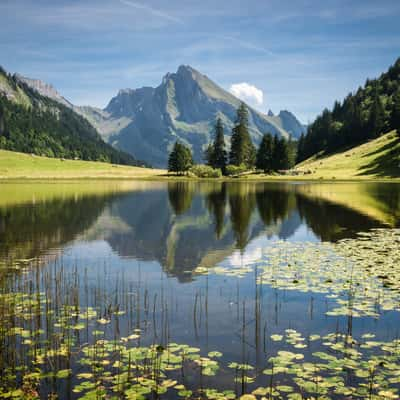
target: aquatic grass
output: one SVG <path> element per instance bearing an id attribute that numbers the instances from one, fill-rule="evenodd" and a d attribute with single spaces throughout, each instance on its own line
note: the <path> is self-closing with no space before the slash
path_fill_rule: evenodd
<path id="1" fill-rule="evenodd" d="M 71 320 L 85 321 L 90 314 L 89 328 L 94 331 L 98 325 L 97 314 L 92 309 L 63 306 L 55 317 L 56 328 L 52 336 L 41 342 L 40 337 L 45 332 L 37 331 L 32 319 L 45 308 L 46 302 L 43 293 L 39 293 L 39 303 L 37 303 L 37 293 L 28 294 L 1 295 L 1 304 L 12 307 L 14 321 L 19 323 L 11 329 L 2 332 L 2 341 L 11 339 L 19 343 L 20 348 L 26 351 L 22 369 L 15 363 L 5 368 L 1 381 L 0 398 L 39 398 L 41 384 L 53 381 L 54 395 L 62 386 L 58 383 L 71 378 L 72 370 L 66 367 L 72 364 L 72 359 L 84 368 L 74 378 L 80 382 L 73 385 L 72 393 L 83 399 L 104 398 L 115 396 L 129 399 L 144 398 L 152 394 L 161 395 L 171 391 L 181 398 L 193 398 L 199 396 L 210 399 L 233 399 L 238 395 L 231 389 L 219 391 L 211 387 L 188 387 L 184 382 L 184 377 L 193 373 L 197 369 L 199 376 L 216 376 L 222 366 L 218 360 L 224 355 L 220 351 L 213 351 L 201 356 L 201 349 L 178 343 L 169 343 L 166 347 L 159 345 L 139 346 L 137 340 L 141 337 L 137 330 L 130 336 L 109 340 L 97 335 L 91 344 L 77 345 L 76 336 L 81 330 L 70 324 Z M 306 347 L 324 347 L 328 350 L 312 352 L 312 360 L 308 360 L 297 344 L 306 342 L 306 338 L 294 329 L 286 329 L 281 336 L 283 341 L 294 350 L 280 350 L 268 359 L 269 368 L 263 370 L 262 374 L 270 377 L 267 385 L 250 389 L 257 376 L 255 368 L 247 363 L 230 362 L 225 368 L 237 370 L 236 378 L 248 388 L 241 393 L 242 398 L 287 398 L 292 399 L 310 397 L 327 399 L 331 396 L 354 396 L 358 398 L 397 398 L 400 379 L 400 340 L 386 341 L 373 341 L 373 334 L 366 334 L 358 339 L 349 336 L 345 333 L 331 333 L 323 336 L 315 335 Z M 36 336 L 38 345 L 52 343 L 51 349 L 38 347 L 36 355 L 28 350 L 35 347 Z M 74 341 L 67 332 L 75 336 Z M 23 323 L 29 321 L 31 325 Z"/>
<path id="2" fill-rule="evenodd" d="M 117 398 L 136 399 L 156 398 L 213 399 L 330 399 L 347 398 L 374 399 L 394 399 L 399 397 L 400 377 L 400 339 L 378 340 L 371 331 L 356 337 L 349 329 L 323 334 L 319 332 L 305 333 L 291 328 L 267 331 L 264 324 L 264 347 L 269 344 L 258 365 L 252 365 L 249 360 L 249 342 L 257 343 L 263 311 L 261 307 L 262 287 L 267 284 L 277 289 L 323 292 L 331 304 L 327 318 L 344 315 L 333 311 L 345 306 L 346 316 L 370 315 L 375 318 L 381 312 L 397 304 L 396 258 L 399 232 L 380 230 L 332 245 L 324 244 L 289 245 L 285 244 L 265 249 L 265 258 L 251 266 L 254 274 L 254 315 L 250 314 L 238 285 L 232 296 L 236 300 L 239 343 L 237 359 L 228 359 L 219 348 L 206 349 L 172 341 L 169 330 L 171 301 L 163 288 L 151 298 L 141 278 L 134 284 L 126 281 L 123 275 L 114 274 L 112 286 L 108 269 L 101 269 L 90 286 L 85 270 L 79 272 L 77 266 L 67 269 L 59 260 L 43 269 L 27 262 L 25 270 L 8 274 L 0 287 L 0 309 L 2 320 L 0 327 L 0 398 L 26 399 L 67 397 L 87 399 Z M 207 286 L 193 291 L 193 324 L 199 329 L 206 324 L 208 290 Z M 146 330 L 153 321 L 159 322 L 158 333 L 150 344 L 145 340 Z M 366 264 L 366 257 L 370 265 L 363 283 L 359 275 Z M 372 309 L 378 313 L 369 314 L 372 300 L 379 301 Z M 256 326 L 254 336 L 250 335 L 249 322 Z M 360 295 L 366 288 L 374 293 Z M 328 269 L 333 265 L 338 266 L 332 272 Z M 361 301 L 368 301 L 361 309 Z M 307 269 L 306 260 L 312 265 Z"/>

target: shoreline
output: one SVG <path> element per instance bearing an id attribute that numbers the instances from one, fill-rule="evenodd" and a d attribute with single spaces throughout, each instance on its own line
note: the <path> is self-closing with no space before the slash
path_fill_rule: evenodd
<path id="1" fill-rule="evenodd" d="M 338 179 L 315 177 L 304 178 L 296 176 L 277 176 L 233 177 L 211 178 L 186 177 L 161 175 L 137 176 L 124 175 L 118 176 L 102 176 L 96 175 L 90 176 L 65 176 L 65 177 L 45 175 L 46 176 L 7 176 L 9 177 L 0 176 L 0 184 L 10 182 L 44 182 L 48 183 L 53 182 L 63 182 L 65 183 L 69 181 L 73 182 L 96 181 L 133 181 L 184 182 L 240 182 L 279 183 L 288 183 L 292 182 L 299 183 L 303 182 L 306 183 L 310 182 L 327 183 L 343 183 L 372 182 L 395 183 L 400 183 L 400 177 L 365 177 L 361 178 L 357 177 L 340 178 Z"/>

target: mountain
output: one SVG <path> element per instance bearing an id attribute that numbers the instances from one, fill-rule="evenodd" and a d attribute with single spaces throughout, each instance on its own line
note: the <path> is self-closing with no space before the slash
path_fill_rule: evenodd
<path id="1" fill-rule="evenodd" d="M 128 154 L 122 152 L 105 143 L 94 127 L 86 119 L 76 113 L 73 106 L 60 95 L 56 91 L 53 87 L 40 81 L 22 77 L 18 75 L 9 75 L 0 67 L 0 148 L 3 149 L 52 157 L 111 162 L 117 164 L 137 165 L 141 163 Z"/>
<path id="2" fill-rule="evenodd" d="M 104 139 L 115 147 L 123 150 L 156 166 L 166 167 L 169 150 L 177 139 L 191 147 L 196 162 L 202 161 L 204 149 L 212 139 L 215 120 L 219 116 L 223 121 L 227 143 L 236 117 L 236 110 L 240 104 L 240 100 L 220 87 L 204 75 L 189 66 L 181 65 L 175 73 L 169 73 L 164 76 L 160 85 L 155 88 L 149 87 L 122 90 L 112 99 L 104 110 L 88 107 L 80 108 L 78 112 L 85 116 L 97 129 Z M 298 138 L 306 129 L 289 111 L 281 111 L 278 116 L 266 115 L 249 107 L 249 125 L 251 138 L 258 145 L 263 134 L 268 132 L 286 137 Z"/>
<path id="3" fill-rule="evenodd" d="M 392 130 L 397 130 L 400 134 L 400 57 L 388 70 L 375 80 L 368 79 L 363 87 L 359 87 L 354 93 L 350 93 L 342 102 L 336 101 L 332 110 L 325 109 L 308 128 L 306 136 L 299 141 L 298 152 L 298 161 L 300 162 L 320 152 L 331 153 L 362 144 L 378 137 Z"/>
<path id="4" fill-rule="evenodd" d="M 300 121 L 296 118 L 294 114 L 287 110 L 281 110 L 277 116 L 274 116 L 271 110 L 269 110 L 270 115 L 275 123 L 291 135 L 291 137 L 296 139 L 300 138 L 301 134 L 307 132 L 307 126 L 300 123 Z"/>

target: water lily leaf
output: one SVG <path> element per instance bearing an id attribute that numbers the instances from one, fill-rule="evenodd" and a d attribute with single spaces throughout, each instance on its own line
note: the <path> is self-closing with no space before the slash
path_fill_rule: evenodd
<path id="1" fill-rule="evenodd" d="M 56 376 L 56 378 L 61 379 L 66 378 L 71 375 L 72 370 L 70 369 L 63 369 L 65 370 L 61 370 L 57 371 Z"/>

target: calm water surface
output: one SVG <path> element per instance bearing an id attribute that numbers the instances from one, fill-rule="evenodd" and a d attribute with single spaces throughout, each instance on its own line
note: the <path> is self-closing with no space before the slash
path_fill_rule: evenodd
<path id="1" fill-rule="evenodd" d="M 283 241 L 290 243 L 337 242 L 377 228 L 397 228 L 400 222 L 400 185 L 385 183 L 293 183 L 277 184 L 255 183 L 186 183 L 104 182 L 100 183 L 27 184 L 11 183 L 0 184 L 0 262 L 1 292 L 45 292 L 57 314 L 65 303 L 78 307 L 94 307 L 105 324 L 98 323 L 104 339 L 130 336 L 135 329 L 140 329 L 141 337 L 131 345 L 146 346 L 156 344 L 165 348 L 171 341 L 199 348 L 202 355 L 215 350 L 223 354 L 218 361 L 224 364 L 217 377 L 205 376 L 200 383 L 220 390 L 231 389 L 238 395 L 254 387 L 269 385 L 270 378 L 258 372 L 268 367 L 268 359 L 278 351 L 291 348 L 283 342 L 271 340 L 271 335 L 284 335 L 286 329 L 294 329 L 306 338 L 313 334 L 323 335 L 333 332 L 342 332 L 357 337 L 372 332 L 377 340 L 389 341 L 398 337 L 400 328 L 399 312 L 383 310 L 379 315 L 356 318 L 325 315 L 333 302 L 326 294 L 274 288 L 257 282 L 258 268 L 263 262 L 263 250 Z M 55 392 L 61 398 L 77 398 L 83 395 L 72 390 L 79 382 L 76 375 L 86 370 L 73 354 L 67 361 L 59 359 L 55 365 L 45 365 L 44 369 L 72 369 L 72 375 L 66 380 L 49 379 L 39 384 L 39 396 L 43 398 Z M 32 370 L 32 349 L 15 356 L 15 348 L 24 346 L 23 342 L 5 338 L 4 327 L 0 356 L 1 369 L 16 368 L 12 378 L 0 378 L 0 386 L 6 387 L 14 380 L 16 388 L 23 384 L 23 373 L 18 372 L 18 365 Z M 46 347 L 45 338 L 53 321 L 42 314 L 36 318 L 26 317 L 23 326 L 29 329 L 39 329 L 43 342 L 34 349 Z M 233 370 L 226 367 L 232 361 L 251 365 L 254 382 L 233 381 Z M 76 329 L 73 339 L 76 348 L 97 340 L 87 329 Z M 205 270 L 217 266 L 234 270 L 248 266 L 248 272 L 242 275 L 204 274 Z M 193 373 L 185 377 L 186 386 L 193 389 L 199 385 L 200 379 L 193 366 Z M 303 350 L 306 358 L 319 349 L 319 344 Z M 8 321 L 7 329 L 18 322 Z M 281 382 L 288 383 L 290 379 L 282 377 Z M 160 395 L 173 398 L 176 394 Z"/>

